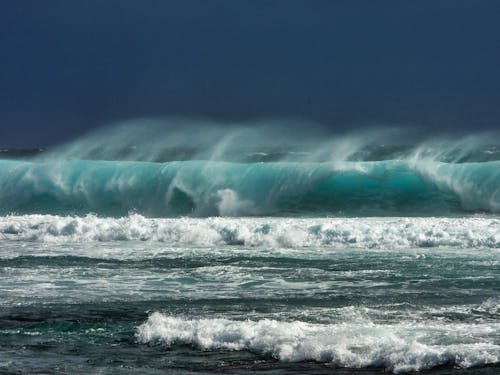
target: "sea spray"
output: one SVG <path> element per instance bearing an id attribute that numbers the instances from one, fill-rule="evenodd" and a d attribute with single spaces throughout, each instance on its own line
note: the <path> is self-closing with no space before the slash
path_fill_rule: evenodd
<path id="1" fill-rule="evenodd" d="M 122 216 L 132 212 L 159 217 L 194 216 L 271 216 L 310 215 L 314 216 L 443 215 L 477 212 L 497 213 L 500 209 L 500 151 L 497 134 L 470 135 L 463 138 L 428 138 L 395 128 L 371 128 L 354 133 L 334 134 L 317 125 L 286 121 L 275 121 L 226 125 L 183 119 L 148 120 L 144 119 L 118 124 L 89 134 L 75 141 L 44 152 L 28 160 L 0 160 L 0 209 L 2 213 L 89 214 Z"/>
<path id="2" fill-rule="evenodd" d="M 136 337 L 140 343 L 161 343 L 167 346 L 175 344 L 187 344 L 203 350 L 247 350 L 270 356 L 284 362 L 314 361 L 332 364 L 339 367 L 356 368 L 384 368 L 395 373 L 425 370 L 444 365 L 465 368 L 497 363 L 500 359 L 500 345 L 491 343 L 500 325 L 491 323 L 472 325 L 432 322 L 383 325 L 365 321 L 359 322 L 343 322 L 339 324 L 313 324 L 299 321 L 283 322 L 268 319 L 257 321 L 237 321 L 225 319 L 207 319 L 187 320 L 179 317 L 163 315 L 155 311 L 137 330 Z"/>
<path id="3" fill-rule="evenodd" d="M 433 371 L 459 375 L 465 369 L 487 375 L 497 374 L 500 366 L 499 307 L 500 264 L 499 177 L 500 150 L 498 133 L 432 137 L 389 128 L 375 128 L 338 135 L 316 125 L 281 121 L 239 124 L 220 124 L 189 120 L 135 120 L 99 130 L 70 143 L 36 153 L 3 152 L 0 162 L 0 354 L 0 372 L 81 373 L 109 372 L 244 373 L 361 373 Z"/>
<path id="4" fill-rule="evenodd" d="M 500 249 L 500 219 L 493 217 L 443 218 L 434 217 L 396 218 L 391 217 L 351 218 L 228 218 L 221 217 L 203 218 L 147 218 L 137 214 L 133 214 L 122 218 L 104 218 L 91 215 L 81 217 L 41 215 L 8 216 L 0 218 L 0 239 L 15 241 L 26 241 L 46 243 L 75 243 L 123 241 L 160 242 L 174 248 L 190 247 L 249 246 L 253 248 L 265 247 L 272 248 L 320 248 L 329 250 L 340 249 L 394 249 L 433 248 Z"/>

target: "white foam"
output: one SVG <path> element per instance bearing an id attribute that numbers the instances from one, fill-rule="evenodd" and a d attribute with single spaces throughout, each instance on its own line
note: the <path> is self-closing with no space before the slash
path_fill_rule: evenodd
<path id="1" fill-rule="evenodd" d="M 171 247 L 193 246 L 206 247 L 226 245 L 244 245 L 248 247 L 287 248 L 321 247 L 325 248 L 398 249 L 437 247 L 456 248 L 500 248 L 500 220 L 496 217 L 432 218 L 225 218 L 220 217 L 204 218 L 147 218 L 136 214 L 120 218 L 102 218 L 90 215 L 83 217 L 40 215 L 10 216 L 0 217 L 0 239 L 18 241 L 54 242 L 123 241 L 151 241 L 167 243 Z"/>
<path id="2" fill-rule="evenodd" d="M 220 189 L 216 194 L 218 200 L 217 205 L 218 211 L 221 216 L 237 216 L 245 213 L 250 214 L 254 213 L 252 207 L 256 206 L 249 200 L 241 200 L 238 196 L 236 192 L 230 189 Z"/>
<path id="3" fill-rule="evenodd" d="M 442 365 L 452 365 L 464 368 L 498 363 L 500 359 L 500 342 L 496 333 L 500 328 L 500 323 L 477 324 L 413 323 L 394 324 L 390 325 L 374 324 L 369 321 L 333 324 L 313 324 L 300 321 L 284 322 L 268 319 L 239 321 L 224 319 L 186 319 L 154 312 L 146 322 L 137 328 L 136 337 L 139 343 L 159 343 L 169 346 L 176 344 L 186 344 L 202 350 L 248 350 L 259 354 L 268 355 L 285 362 L 312 361 L 331 363 L 337 366 L 350 368 L 381 367 L 396 373 L 429 369 Z"/>

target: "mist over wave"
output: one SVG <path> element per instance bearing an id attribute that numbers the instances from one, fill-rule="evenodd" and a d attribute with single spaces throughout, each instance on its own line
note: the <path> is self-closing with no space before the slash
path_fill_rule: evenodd
<path id="1" fill-rule="evenodd" d="M 468 212 L 500 212 L 500 149 L 497 134 L 470 135 L 462 138 L 426 138 L 422 135 L 389 128 L 363 130 L 350 134 L 336 135 L 318 125 L 295 122 L 264 122 L 242 125 L 223 126 L 211 123 L 169 119 L 135 121 L 100 130 L 75 141 L 42 153 L 29 160 L 0 160 L 0 206 L 3 214 L 11 213 L 88 214 L 123 216 L 131 212 L 160 217 L 185 216 L 336 215 L 445 215 Z"/>
<path id="2" fill-rule="evenodd" d="M 286 119 L 266 120 L 237 123 L 222 123 L 182 118 L 140 119 L 118 123 L 96 130 L 73 141 L 53 148 L 37 156 L 42 160 L 65 160 L 69 159 L 92 160 L 117 160 L 162 162 L 186 160 L 203 160 L 237 162 L 320 162 L 371 161 L 409 159 L 426 159 L 451 163 L 493 161 L 500 160 L 500 135 L 494 132 L 458 136 L 446 134 L 425 134 L 414 128 L 406 128 L 374 126 L 349 132 L 337 133 L 317 123 Z"/>
<path id="3" fill-rule="evenodd" d="M 392 128 L 373 128 L 339 135 L 312 123 L 277 121 L 228 125 L 188 120 L 168 119 L 130 122 L 102 129 L 67 144 L 45 150 L 3 150 L 0 154 L 0 261 L 3 277 L 0 286 L 0 343 L 9 360 L 0 364 L 0 372 L 81 373 L 129 371 L 152 373 L 164 370 L 182 373 L 326 373 L 338 371 L 350 373 L 437 371 L 453 374 L 477 366 L 484 375 L 498 373 L 500 355 L 498 282 L 500 278 L 500 141 L 497 133 L 458 137 L 432 136 Z"/>

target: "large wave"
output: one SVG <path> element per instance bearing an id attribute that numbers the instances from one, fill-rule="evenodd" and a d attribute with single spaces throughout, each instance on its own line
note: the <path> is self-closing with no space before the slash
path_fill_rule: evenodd
<path id="1" fill-rule="evenodd" d="M 103 130 L 28 160 L 0 160 L 0 213 L 96 214 L 122 216 L 132 211 L 149 216 L 169 217 L 179 216 L 316 215 L 445 215 L 473 211 L 500 212 L 500 148 L 495 146 L 496 136 L 477 136 L 452 140 L 438 139 L 417 142 L 400 131 L 388 129 L 365 131 L 350 135 L 336 136 L 312 126 L 292 124 L 290 128 L 259 124 L 226 128 L 209 124 L 195 126 L 191 123 L 170 121 L 164 127 L 158 122 L 133 124 Z"/>
<path id="2" fill-rule="evenodd" d="M 2 214 L 15 213 L 85 214 L 91 212 L 103 215 L 123 216 L 132 211 L 151 216 L 223 216 L 317 214 L 322 215 L 391 215 L 402 213 L 409 215 L 443 215 L 466 211 L 498 212 L 500 208 L 500 162 L 450 164 L 446 163 L 421 163 L 414 165 L 406 161 L 347 162 L 333 166 L 328 163 L 236 163 L 205 161 L 185 161 L 162 163 L 103 161 L 54 161 L 48 162 L 0 161 L 0 208 Z"/>

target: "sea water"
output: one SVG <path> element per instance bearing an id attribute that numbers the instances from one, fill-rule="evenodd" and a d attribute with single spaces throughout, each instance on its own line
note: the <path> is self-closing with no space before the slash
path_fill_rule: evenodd
<path id="1" fill-rule="evenodd" d="M 500 152 L 492 137 L 420 140 L 410 145 L 407 138 L 388 139 L 387 130 L 363 135 L 336 137 L 278 137 L 257 126 L 231 131 L 209 125 L 197 132 L 141 124 L 105 130 L 54 150 L 30 157 L 4 157 L 0 166 L 0 373 L 254 373 L 363 373 L 428 371 L 439 374 L 471 373 L 496 374 L 500 369 Z"/>

